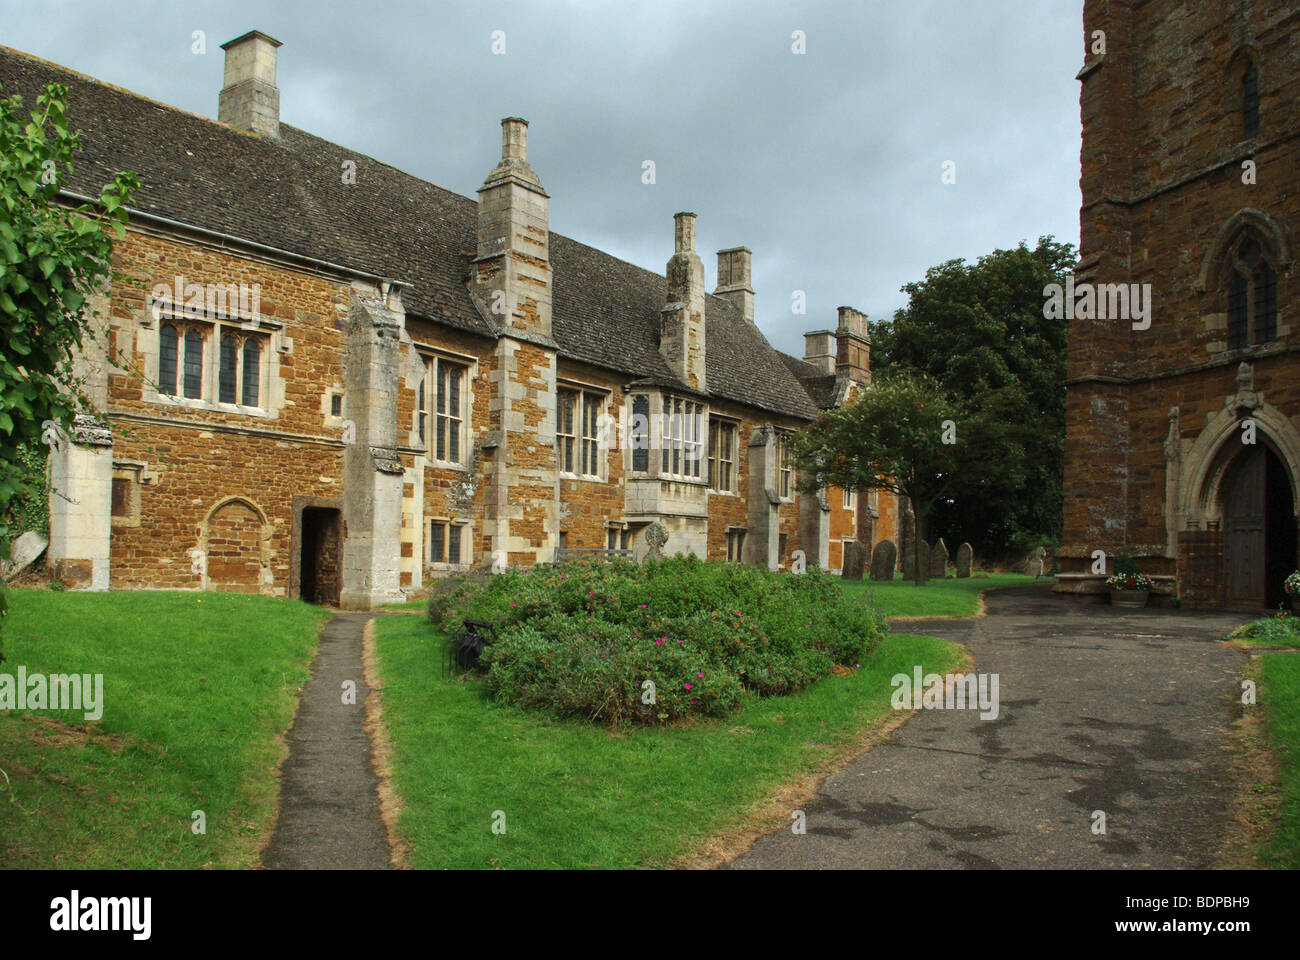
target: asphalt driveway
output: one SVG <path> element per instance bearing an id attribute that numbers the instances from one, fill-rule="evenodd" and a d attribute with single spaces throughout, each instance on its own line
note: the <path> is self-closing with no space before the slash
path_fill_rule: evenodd
<path id="1" fill-rule="evenodd" d="M 978 710 L 922 710 L 883 743 L 826 780 L 816 801 L 806 806 L 807 834 L 795 835 L 789 827 L 761 838 L 731 868 L 1203 868 L 1211 866 L 1222 845 L 1233 785 L 1228 769 L 1228 727 L 1238 710 L 1243 655 L 1218 643 L 1227 631 L 1251 618 L 1246 615 L 1151 609 L 1124 613 L 1106 605 L 1081 605 L 1055 597 L 1043 586 L 988 594 L 986 618 L 892 624 L 896 632 L 932 634 L 967 644 L 979 673 L 997 673 L 1001 708 L 996 719 L 981 719 Z M 1094 833 L 1094 811 L 1104 812 L 1106 833 Z"/>

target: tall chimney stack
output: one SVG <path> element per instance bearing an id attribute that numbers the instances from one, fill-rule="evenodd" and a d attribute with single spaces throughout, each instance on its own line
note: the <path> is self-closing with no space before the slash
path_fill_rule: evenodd
<path id="1" fill-rule="evenodd" d="M 237 129 L 269 137 L 279 137 L 279 92 L 276 83 L 277 49 L 282 43 L 256 29 L 221 45 L 225 53 L 224 80 L 219 99 L 218 120 Z"/>
<path id="2" fill-rule="evenodd" d="M 549 197 L 527 160 L 527 121 L 516 116 L 502 119 L 502 157 L 479 189 L 477 253 L 474 272 L 476 293 L 501 324 L 547 337 L 551 335 L 552 281 L 549 260 Z"/>
<path id="3" fill-rule="evenodd" d="M 675 252 L 668 262 L 666 271 L 668 284 L 667 305 L 661 313 L 660 334 L 660 348 L 671 369 L 684 381 L 702 392 L 706 390 L 705 357 L 705 308 L 706 294 L 702 261 L 695 251 L 695 213 L 682 212 L 675 214 Z"/>
<path id="4" fill-rule="evenodd" d="M 835 368 L 839 376 L 870 384 L 870 338 L 866 315 L 852 307 L 842 306 L 838 308 L 839 321 L 835 332 L 836 350 Z"/>
<path id="5" fill-rule="evenodd" d="M 834 374 L 836 365 L 836 341 L 834 332 L 827 330 L 805 332 L 805 353 L 803 358 L 806 362 L 818 367 L 825 374 Z"/>
<path id="6" fill-rule="evenodd" d="M 717 287 L 715 294 L 729 300 L 742 314 L 747 321 L 754 322 L 754 303 L 755 297 L 751 279 L 751 266 L 752 252 L 744 246 L 717 251 Z"/>

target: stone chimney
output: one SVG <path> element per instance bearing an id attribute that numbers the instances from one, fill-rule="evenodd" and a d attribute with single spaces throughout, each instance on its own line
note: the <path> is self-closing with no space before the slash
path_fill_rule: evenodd
<path id="1" fill-rule="evenodd" d="M 549 197 L 526 159 L 527 120 L 513 117 L 502 119 L 502 158 L 479 189 L 477 254 L 474 273 L 476 293 L 498 324 L 550 338 L 551 331 L 552 294 L 549 258 Z"/>
<path id="2" fill-rule="evenodd" d="M 834 332 L 827 330 L 805 332 L 805 361 L 818 367 L 825 374 L 834 374 L 836 367 L 836 345 Z"/>
<path id="3" fill-rule="evenodd" d="M 702 262 L 695 251 L 695 213 L 682 212 L 675 214 L 675 252 L 668 262 L 666 270 L 668 284 L 667 305 L 661 313 L 660 350 L 675 374 L 700 392 L 706 391 L 705 357 L 705 308 L 706 294 Z"/>
<path id="4" fill-rule="evenodd" d="M 754 294 L 751 277 L 751 251 L 745 247 L 736 247 L 718 251 L 717 258 L 717 284 L 716 295 L 728 299 L 742 314 L 747 321 L 754 322 Z"/>
<path id="5" fill-rule="evenodd" d="M 838 310 L 839 320 L 835 335 L 836 350 L 835 371 L 840 376 L 864 383 L 870 383 L 870 339 L 866 315 L 851 307 L 841 306 Z"/>
<path id="6" fill-rule="evenodd" d="M 224 44 L 225 53 L 224 80 L 219 99 L 218 121 L 241 130 L 269 137 L 279 137 L 279 92 L 276 83 L 277 50 L 281 42 L 255 29 Z"/>

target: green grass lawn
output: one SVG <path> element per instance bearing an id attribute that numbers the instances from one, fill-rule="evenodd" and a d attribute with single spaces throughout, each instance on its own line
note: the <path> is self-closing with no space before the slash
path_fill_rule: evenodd
<path id="1" fill-rule="evenodd" d="M 921 586 L 897 577 L 891 582 L 857 581 L 843 581 L 843 587 L 850 592 L 870 595 L 885 616 L 891 618 L 943 618 L 976 616 L 980 608 L 980 592 L 997 588 L 1035 584 L 1035 578 L 1020 574 L 1006 573 L 1002 574 L 976 574 L 970 578 L 937 580 L 930 580 Z M 1053 582 L 1039 577 L 1038 583 Z"/>
<path id="2" fill-rule="evenodd" d="M 429 599 L 425 598 L 395 603 L 381 605 L 378 609 L 384 610 L 405 611 L 426 611 Z"/>
<path id="3" fill-rule="evenodd" d="M 891 713 L 889 677 L 921 663 L 927 671 L 946 672 L 962 661 L 959 647 L 934 638 L 891 634 L 857 671 L 845 678 L 830 676 L 791 697 L 746 698 L 741 709 L 725 719 L 675 727 L 610 730 L 490 701 L 482 677 L 444 681 L 439 674 L 440 637 L 423 617 L 387 616 L 376 621 L 376 647 L 384 682 L 385 722 L 393 743 L 393 785 L 406 806 L 399 824 L 419 868 L 618 868 L 665 865 L 695 849 L 703 839 L 743 824 L 750 809 L 781 785 L 815 769 L 867 725 Z M 492 833 L 494 812 L 504 812 L 505 834 Z"/>
<path id="4" fill-rule="evenodd" d="M 80 593 L 15 590 L 10 592 L 0 673 L 16 674 L 20 664 L 30 673 L 103 673 L 105 706 L 100 721 L 85 721 L 82 712 L 40 710 L 0 714 L 0 868 L 155 868 L 246 867 L 256 864 L 256 848 L 274 821 L 277 766 L 286 751 L 277 738 L 288 730 L 326 612 L 303 603 L 258 596 L 151 592 Z M 206 835 L 193 834 L 190 815 L 197 809 L 206 814 Z"/>
<path id="5" fill-rule="evenodd" d="M 1279 822 L 1272 836 L 1261 851 L 1261 860 L 1267 866 L 1277 868 L 1300 869 L 1300 654 L 1275 653 L 1261 655 L 1262 681 L 1260 685 L 1261 701 L 1265 706 L 1267 738 L 1278 764 L 1280 787 Z"/>

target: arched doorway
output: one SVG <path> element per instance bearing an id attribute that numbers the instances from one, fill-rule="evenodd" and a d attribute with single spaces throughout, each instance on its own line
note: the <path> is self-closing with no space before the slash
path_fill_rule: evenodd
<path id="1" fill-rule="evenodd" d="M 1291 484 L 1285 464 L 1266 443 L 1258 443 L 1244 447 L 1225 474 L 1222 487 L 1225 601 L 1229 606 L 1250 607 L 1275 607 L 1286 599 L 1282 585 L 1285 578 L 1297 566 L 1297 536 L 1296 513 Z"/>

